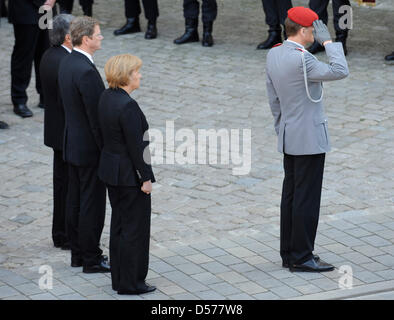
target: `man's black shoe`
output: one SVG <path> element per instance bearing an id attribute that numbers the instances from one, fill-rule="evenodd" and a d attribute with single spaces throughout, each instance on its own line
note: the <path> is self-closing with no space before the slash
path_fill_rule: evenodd
<path id="1" fill-rule="evenodd" d="M 325 48 L 316 41 L 307 49 L 310 53 L 314 54 L 320 52 L 325 51 Z"/>
<path id="2" fill-rule="evenodd" d="M 289 263 L 286 261 L 282 261 L 282 267 L 287 268 L 289 268 Z M 321 258 L 317 255 L 314 255 L 313 258 L 317 261 L 321 260 L 319 259 Z"/>
<path id="3" fill-rule="evenodd" d="M 205 47 L 209 47 L 213 46 L 214 43 L 212 35 L 213 27 L 213 21 L 208 21 L 210 22 L 204 22 L 203 25 L 203 34 L 202 45 Z"/>
<path id="4" fill-rule="evenodd" d="M 313 258 L 311 258 L 311 259 L 301 264 L 294 264 L 288 267 L 291 272 L 324 272 L 333 271 L 335 267 L 332 265 L 325 262 L 321 260 L 318 260 L 318 261 Z"/>
<path id="5" fill-rule="evenodd" d="M 108 258 L 106 256 L 102 256 L 99 264 L 88 266 L 83 266 L 83 273 L 105 273 L 110 272 L 110 266 L 108 262 Z"/>
<path id="6" fill-rule="evenodd" d="M 82 259 L 80 258 L 73 258 L 72 256 L 71 261 L 71 267 L 82 267 L 83 263 L 82 264 Z"/>
<path id="7" fill-rule="evenodd" d="M 389 64 L 394 64 L 394 50 L 392 53 L 387 55 L 386 57 L 385 55 L 385 62 Z"/>
<path id="8" fill-rule="evenodd" d="M 145 283 L 141 287 L 136 290 L 131 290 L 133 291 L 127 290 L 119 290 L 118 293 L 120 295 L 131 295 L 142 294 L 152 292 L 156 290 L 156 288 L 155 286 L 151 286 Z"/>
<path id="9" fill-rule="evenodd" d="M 271 49 L 274 45 L 282 42 L 281 34 L 281 30 L 279 27 L 279 30 L 269 30 L 269 35 L 267 39 L 263 42 L 258 45 L 257 48 L 258 50 L 262 50 Z"/>
<path id="10" fill-rule="evenodd" d="M 157 36 L 157 31 L 156 22 L 148 22 L 146 34 L 145 32 L 145 39 L 155 39 Z"/>
<path id="11" fill-rule="evenodd" d="M 6 122 L 0 121 L 0 129 L 8 129 L 9 127 L 9 126 Z"/>
<path id="12" fill-rule="evenodd" d="M 114 31 L 114 35 L 116 36 L 121 35 L 132 33 L 136 33 L 141 31 L 139 20 L 139 17 L 134 17 L 136 18 L 128 18 L 126 24 L 119 29 Z"/>
<path id="13" fill-rule="evenodd" d="M 33 115 L 32 111 L 25 105 L 27 104 L 16 104 L 18 105 L 14 105 L 14 110 L 13 108 L 14 113 L 22 117 L 23 118 L 32 117 Z"/>

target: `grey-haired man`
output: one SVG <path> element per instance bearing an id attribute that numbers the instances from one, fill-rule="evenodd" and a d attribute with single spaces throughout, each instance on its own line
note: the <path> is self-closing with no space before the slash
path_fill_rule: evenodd
<path id="1" fill-rule="evenodd" d="M 69 32 L 71 22 L 74 17 L 68 14 L 60 14 L 55 17 L 53 21 L 53 29 L 49 30 L 49 35 L 51 46 L 43 55 L 40 65 L 41 84 L 43 96 L 44 110 L 44 144 L 54 150 L 53 167 L 53 216 L 52 235 L 54 246 L 69 250 L 70 246 L 65 226 L 66 202 L 68 179 L 68 165 L 63 159 L 63 140 L 65 121 L 63 106 L 58 84 L 58 73 L 60 64 L 64 58 L 68 56 L 73 49 Z"/>

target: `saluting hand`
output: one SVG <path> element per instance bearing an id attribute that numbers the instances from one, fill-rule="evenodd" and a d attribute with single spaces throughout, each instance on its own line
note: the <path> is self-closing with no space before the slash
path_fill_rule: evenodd
<path id="1" fill-rule="evenodd" d="M 152 185 L 151 180 L 150 180 L 143 182 L 143 184 L 141 188 L 141 191 L 147 194 L 150 194 L 152 191 Z"/>
<path id="2" fill-rule="evenodd" d="M 322 20 L 315 20 L 313 23 L 314 29 L 313 34 L 316 41 L 322 45 L 327 41 L 331 41 L 331 37 L 329 31 L 327 27 L 323 22 Z"/>

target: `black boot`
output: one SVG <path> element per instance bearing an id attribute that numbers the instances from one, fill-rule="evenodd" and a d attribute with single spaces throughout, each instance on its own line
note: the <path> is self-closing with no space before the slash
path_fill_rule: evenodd
<path id="1" fill-rule="evenodd" d="M 214 44 L 212 35 L 213 25 L 213 21 L 208 21 L 210 22 L 204 22 L 203 25 L 203 36 L 202 45 L 205 47 L 210 47 Z"/>
<path id="2" fill-rule="evenodd" d="M 314 43 L 307 49 L 310 53 L 314 54 L 320 52 L 325 51 L 324 47 L 321 45 L 316 41 L 314 41 Z"/>
<path id="3" fill-rule="evenodd" d="M 83 5 L 82 8 L 84 15 L 87 16 L 92 17 L 92 4 L 88 5 Z"/>
<path id="4" fill-rule="evenodd" d="M 263 42 L 258 45 L 257 48 L 257 49 L 261 50 L 262 48 L 263 50 L 272 48 L 274 45 L 282 42 L 281 35 L 281 28 L 277 26 L 275 27 L 270 27 L 270 30 L 268 31 L 269 35 L 267 39 Z"/>
<path id="5" fill-rule="evenodd" d="M 119 29 L 114 31 L 114 34 L 115 36 L 120 35 L 124 35 L 124 34 L 140 32 L 141 30 L 139 22 L 139 17 L 134 17 L 136 18 L 127 18 L 127 20 L 126 24 Z"/>
<path id="6" fill-rule="evenodd" d="M 347 55 L 347 51 L 346 42 L 348 34 L 348 32 L 346 31 L 339 31 L 341 32 L 336 32 L 336 37 L 335 42 L 340 42 L 342 43 L 345 56 Z"/>
<path id="7" fill-rule="evenodd" d="M 387 55 L 386 57 L 385 55 L 385 62 L 389 64 L 394 64 L 394 50 L 392 53 Z"/>
<path id="8" fill-rule="evenodd" d="M 148 21 L 147 30 L 145 34 L 145 39 L 155 39 L 157 36 L 157 32 L 156 21 Z"/>
<path id="9" fill-rule="evenodd" d="M 182 44 L 190 42 L 197 42 L 199 41 L 198 28 L 198 19 L 186 19 L 185 22 L 185 33 L 180 37 L 174 40 L 175 45 L 176 44 Z"/>

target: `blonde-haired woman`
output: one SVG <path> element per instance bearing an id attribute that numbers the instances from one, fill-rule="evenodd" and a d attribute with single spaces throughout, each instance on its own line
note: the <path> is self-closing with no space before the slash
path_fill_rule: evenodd
<path id="1" fill-rule="evenodd" d="M 112 210 L 110 233 L 110 255 L 112 288 L 120 294 L 139 294 L 154 291 L 156 288 L 145 283 L 145 279 L 148 273 L 151 207 L 151 198 L 152 184 L 155 180 L 150 163 L 149 142 L 142 139 L 149 127 L 145 117 L 135 100 L 130 97 L 131 92 L 139 88 L 141 75 L 139 71 L 143 62 L 138 58 L 129 54 L 124 54 L 110 58 L 105 65 L 105 72 L 109 87 L 101 94 L 98 110 L 100 125 L 104 142 L 104 146 L 101 155 L 98 174 L 101 180 L 105 182 L 107 186 Z"/>

